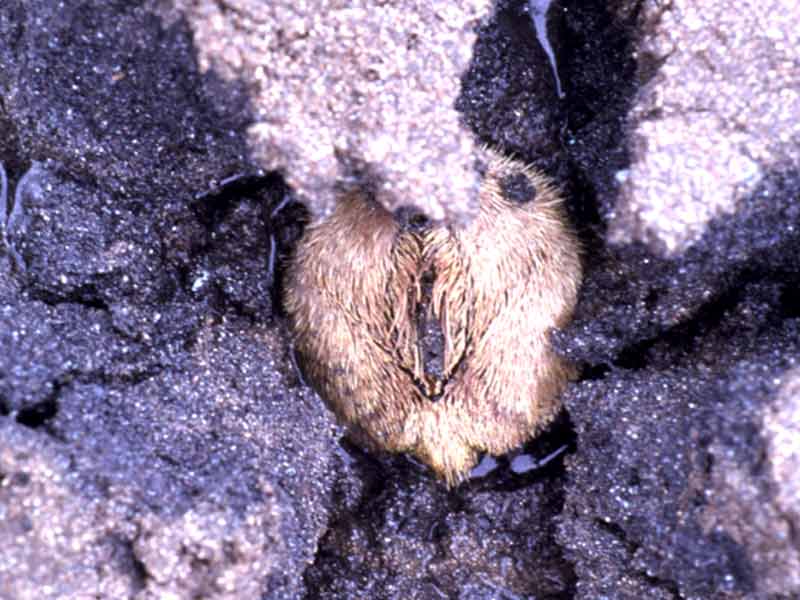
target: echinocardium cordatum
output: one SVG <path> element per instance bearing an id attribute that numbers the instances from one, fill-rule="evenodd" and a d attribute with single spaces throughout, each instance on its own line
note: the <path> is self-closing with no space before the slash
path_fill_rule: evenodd
<path id="1" fill-rule="evenodd" d="M 351 191 L 343 196 L 331 216 L 307 228 L 288 267 L 284 300 L 296 350 L 311 384 L 347 427 L 353 440 L 371 449 L 410 453 L 426 463 L 451 486 L 461 481 L 483 453 L 502 454 L 531 438 L 553 419 L 560 407 L 560 395 L 574 368 L 551 349 L 549 330 L 565 326 L 572 315 L 582 275 L 578 240 L 569 224 L 558 192 L 543 176 L 519 162 L 493 154 L 481 187 L 479 213 L 467 226 L 413 225 L 401 222 L 363 192 Z"/>

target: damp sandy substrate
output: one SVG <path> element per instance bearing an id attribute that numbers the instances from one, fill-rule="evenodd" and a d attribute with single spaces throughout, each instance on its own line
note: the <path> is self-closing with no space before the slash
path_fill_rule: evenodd
<path id="1" fill-rule="evenodd" d="M 786 476 L 797 462 L 798 251 L 800 231 L 797 124 L 797 9 L 786 1 L 749 6 L 681 1 L 615 4 L 561 2 L 548 24 L 565 99 L 558 101 L 550 61 L 539 43 L 523 3 L 500 2 L 498 15 L 479 25 L 466 67 L 452 51 L 447 78 L 466 68 L 456 102 L 470 133 L 545 170 L 567 192 L 571 213 L 585 238 L 586 275 L 574 323 L 555 337 L 559 349 L 583 365 L 582 377 L 563 396 L 567 409 L 553 429 L 522 450 L 534 459 L 501 457 L 493 471 L 450 493 L 404 457 L 375 457 L 345 444 L 332 417 L 296 374 L 269 267 L 273 239 L 280 263 L 288 255 L 305 215 L 295 202 L 270 219 L 288 192 L 275 180 L 197 205 L 195 197 L 230 175 L 264 167 L 268 144 L 253 143 L 252 128 L 267 119 L 255 70 L 243 77 L 228 65 L 259 63 L 261 56 L 247 57 L 248 29 L 237 37 L 236 23 L 253 22 L 263 3 L 215 2 L 75 5 L 13 0 L 0 4 L 0 156 L 8 179 L 0 267 L 0 590 L 2 598 L 364 598 L 508 597 L 791 598 L 799 594 L 795 479 Z M 222 23 L 232 58 L 221 60 L 205 31 Z M 287 167 L 297 190 L 331 181 Z M 425 138 L 445 154 L 460 141 Z M 454 211 L 466 210 L 468 194 L 448 197 Z M 19 196 L 23 212 L 7 222 L 12 198 Z M 514 470 L 554 454 L 567 447 L 539 469 Z M 292 161 L 296 146 L 273 142 Z M 369 138 L 349 137 L 355 147 L 369 148 Z M 387 182 L 403 175 L 384 165 Z M 381 122 L 402 127 L 398 113 Z"/>

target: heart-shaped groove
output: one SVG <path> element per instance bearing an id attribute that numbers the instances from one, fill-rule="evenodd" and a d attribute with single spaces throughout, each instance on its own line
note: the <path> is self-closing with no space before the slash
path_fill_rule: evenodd
<path id="1" fill-rule="evenodd" d="M 465 227 L 438 225 L 408 227 L 362 192 L 350 192 L 341 198 L 332 216 L 307 228 L 288 267 L 285 302 L 296 349 L 311 383 L 360 444 L 372 449 L 412 453 L 453 486 L 463 479 L 483 452 L 502 454 L 526 441 L 552 420 L 560 406 L 559 394 L 575 370 L 550 348 L 549 330 L 562 327 L 571 319 L 582 274 L 578 241 L 567 220 L 558 192 L 544 177 L 519 162 L 492 154 L 479 195 L 480 213 Z"/>

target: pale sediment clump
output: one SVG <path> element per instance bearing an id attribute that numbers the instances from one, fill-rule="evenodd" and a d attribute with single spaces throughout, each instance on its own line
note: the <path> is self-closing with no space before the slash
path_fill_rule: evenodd
<path id="1" fill-rule="evenodd" d="M 564 326 L 572 315 L 581 278 L 579 246 L 562 207 L 559 195 L 544 177 L 512 160 L 493 155 L 480 191 L 480 213 L 470 224 L 461 227 L 432 224 L 417 230 L 399 224 L 391 214 L 361 192 L 344 197 L 331 217 L 310 227 L 300 242 L 288 272 L 286 302 L 297 349 L 313 385 L 360 442 L 372 448 L 412 453 L 452 485 L 463 478 L 482 453 L 501 454 L 525 441 L 550 422 L 560 407 L 559 395 L 574 369 L 550 348 L 549 330 Z M 432 347 L 425 329 L 433 322 L 440 330 L 441 348 Z M 439 363 L 436 369 L 427 368 L 432 360 Z"/>
<path id="2" fill-rule="evenodd" d="M 480 176 L 474 165 L 485 156 L 454 105 L 461 89 L 461 78 L 470 63 L 478 24 L 491 16 L 492 4 L 489 0 L 469 0 L 457 3 L 401 0 L 389 3 L 279 0 L 257 3 L 246 0 L 229 0 L 224 7 L 177 1 L 192 26 L 201 68 L 247 83 L 254 114 L 248 133 L 250 147 L 261 168 L 279 170 L 315 214 L 329 214 L 335 205 L 336 183 L 353 175 L 352 168 L 366 171 L 375 183 L 375 198 L 390 211 L 401 204 L 412 204 L 433 219 L 464 223 L 476 214 Z"/>
<path id="3" fill-rule="evenodd" d="M 712 221 L 724 219 L 737 212 L 776 164 L 800 165 L 800 72 L 796 63 L 800 50 L 797 3 L 792 0 L 769 0 L 748 5 L 749 10 L 737 11 L 727 2 L 679 0 L 667 3 L 648 3 L 642 7 L 648 34 L 641 37 L 638 56 L 658 57 L 659 66 L 636 93 L 629 114 L 630 159 L 625 168 L 614 175 L 619 190 L 611 195 L 614 205 L 608 225 L 608 240 L 620 245 L 637 241 L 647 244 L 657 255 L 674 257 L 685 252 L 704 235 Z"/>

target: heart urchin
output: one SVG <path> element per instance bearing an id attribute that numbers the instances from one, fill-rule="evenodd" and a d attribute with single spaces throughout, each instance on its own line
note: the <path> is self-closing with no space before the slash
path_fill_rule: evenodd
<path id="1" fill-rule="evenodd" d="M 493 155 L 481 188 L 479 215 L 466 227 L 404 225 L 361 191 L 345 194 L 331 216 L 307 229 L 288 268 L 285 304 L 291 323 L 295 345 L 311 383 L 360 443 L 374 449 L 412 453 L 452 485 L 463 478 L 483 451 L 499 455 L 529 439 L 553 418 L 560 405 L 559 397 L 573 367 L 550 348 L 549 330 L 564 326 L 571 317 L 581 277 L 578 243 L 564 213 L 559 195 L 544 177 L 520 163 Z"/>

